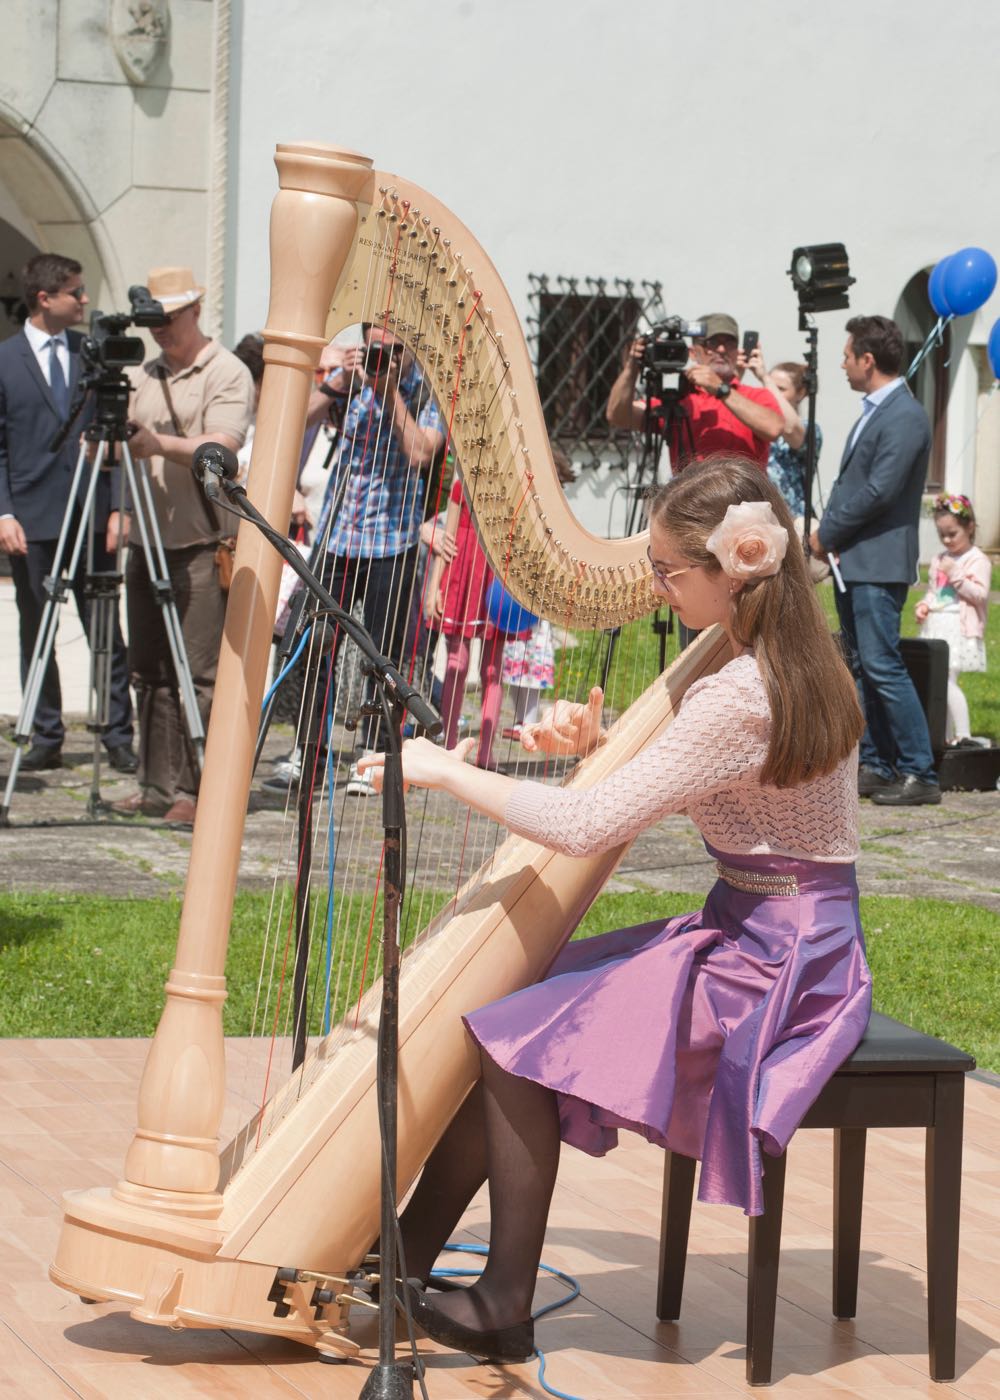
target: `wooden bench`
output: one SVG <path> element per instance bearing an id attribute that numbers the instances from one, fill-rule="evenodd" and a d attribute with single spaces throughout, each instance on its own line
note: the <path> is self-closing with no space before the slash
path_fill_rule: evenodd
<path id="1" fill-rule="evenodd" d="M 806 1116 L 800 1128 L 834 1129 L 833 1312 L 838 1319 L 854 1318 L 857 1304 L 866 1132 L 868 1128 L 921 1127 L 926 1128 L 925 1169 L 927 1245 L 929 1370 L 934 1381 L 954 1379 L 964 1090 L 964 1075 L 975 1067 L 975 1060 L 963 1051 L 875 1012 L 863 1041 L 828 1083 Z M 764 1214 L 749 1220 L 746 1375 L 750 1385 L 769 1385 L 771 1376 L 786 1157 L 764 1156 Z M 696 1161 L 667 1151 L 664 1180 L 656 1315 L 662 1320 L 676 1320 L 680 1313 Z"/>

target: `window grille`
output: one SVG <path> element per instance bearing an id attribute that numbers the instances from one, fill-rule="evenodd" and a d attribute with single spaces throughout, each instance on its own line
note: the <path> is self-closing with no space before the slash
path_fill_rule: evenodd
<path id="1" fill-rule="evenodd" d="M 620 371 L 624 348 L 644 326 L 664 317 L 660 283 L 617 279 L 549 277 L 529 273 L 528 343 L 532 353 L 544 418 L 551 439 L 575 462 L 587 467 L 602 462 L 624 467 L 629 457 L 630 433 L 610 427 L 604 415 L 611 388 Z"/>

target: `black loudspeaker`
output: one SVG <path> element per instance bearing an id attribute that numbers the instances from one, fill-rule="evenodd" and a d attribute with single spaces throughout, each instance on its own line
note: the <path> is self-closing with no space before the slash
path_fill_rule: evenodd
<path id="1" fill-rule="evenodd" d="M 1000 748 L 946 748 L 947 693 L 949 650 L 946 642 L 939 639 L 901 639 L 901 652 L 925 712 L 942 791 L 993 791 L 1000 779 Z"/>
<path id="2" fill-rule="evenodd" d="M 939 639 L 905 638 L 900 641 L 901 655 L 916 689 L 927 721 L 932 751 L 937 759 L 945 749 L 946 735 L 949 649 L 947 642 Z"/>
<path id="3" fill-rule="evenodd" d="M 963 747 L 946 749 L 938 763 L 939 780 L 943 791 L 990 791 L 1000 788 L 1000 747 Z"/>

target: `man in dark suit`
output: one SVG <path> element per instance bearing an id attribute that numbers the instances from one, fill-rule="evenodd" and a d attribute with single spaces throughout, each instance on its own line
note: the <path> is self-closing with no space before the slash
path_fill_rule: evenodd
<path id="1" fill-rule="evenodd" d="M 80 374 L 79 351 L 81 336 L 70 328 L 82 322 L 87 299 L 78 261 L 54 254 L 39 254 L 28 262 L 21 276 L 29 317 L 22 331 L 0 344 L 0 549 L 10 556 L 19 615 L 21 683 L 25 682 L 46 601 L 44 580 L 52 571 L 57 542 L 67 506 L 79 448 L 79 431 L 71 431 L 62 447 L 53 452 L 51 441 L 67 417 Z M 132 712 L 125 647 L 116 616 L 108 729 L 102 736 L 112 766 L 123 772 L 135 772 Z M 34 720 L 32 744 L 21 764 L 22 770 L 33 771 L 60 767 L 64 730 L 58 669 L 53 654 L 45 673 Z M 97 485 L 94 519 L 94 571 L 113 573 L 120 513 L 112 511 L 110 474 L 102 472 Z M 81 621 L 89 636 L 90 605 L 84 594 L 86 548 L 72 586 Z M 63 565 L 67 565 L 81 515 L 75 508 Z"/>
<path id="2" fill-rule="evenodd" d="M 843 364 L 851 388 L 864 395 L 862 416 L 849 435 L 838 476 L 822 520 L 810 541 L 816 553 L 837 555 L 847 592 L 836 592 L 837 608 L 866 720 L 860 751 L 859 793 L 882 805 L 914 805 L 941 802 L 925 714 L 900 652 L 900 618 L 909 587 L 917 578 L 919 518 L 932 437 L 926 413 L 900 377 L 904 344 L 896 323 L 879 315 L 850 319 Z"/>

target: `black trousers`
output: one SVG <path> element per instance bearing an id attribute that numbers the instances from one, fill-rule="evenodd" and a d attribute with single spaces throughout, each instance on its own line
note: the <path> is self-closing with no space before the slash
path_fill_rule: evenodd
<path id="1" fill-rule="evenodd" d="M 144 792 L 171 804 L 179 797 L 195 797 L 201 781 L 195 752 L 191 743 L 161 607 L 153 593 L 143 548 L 132 546 L 127 566 L 129 637 L 129 656 L 139 708 L 140 730 L 138 782 Z M 220 588 L 215 563 L 215 543 L 165 551 L 166 562 L 198 708 L 207 732 L 224 623 L 226 599 Z"/>
<path id="2" fill-rule="evenodd" d="M 10 557 L 19 619 L 21 684 L 24 688 L 47 598 L 43 587 L 44 579 L 51 574 L 57 543 L 53 540 L 29 541 L 27 555 Z M 108 729 L 101 739 L 107 749 L 131 744 L 133 736 L 133 715 L 125 644 L 116 608 L 113 639 Z M 32 742 L 42 747 L 59 748 L 65 739 L 60 678 L 54 648 L 42 682 L 33 725 Z M 86 556 L 84 552 L 71 586 L 81 623 L 89 639 L 90 633 L 90 604 L 85 595 Z M 93 569 L 98 573 L 115 572 L 115 556 L 106 551 L 102 534 L 94 534 Z M 75 539 L 75 527 L 69 539 Z"/>
<path id="3" fill-rule="evenodd" d="M 419 547 L 415 546 L 403 553 L 382 558 L 352 558 L 327 554 L 321 566 L 320 579 L 334 597 L 350 612 L 356 600 L 361 600 L 365 627 L 380 650 L 406 675 L 409 659 L 405 654 L 412 599 L 419 565 Z M 357 730 L 359 747 L 365 750 L 385 747 L 380 735 L 380 721 L 367 717 Z M 322 707 L 327 688 L 325 674 L 317 687 L 317 710 Z M 334 665 L 343 633 L 338 631 L 337 643 L 329 658 L 329 664 Z M 334 683 L 330 680 L 328 701 L 331 712 L 335 711 Z M 325 732 L 321 725 L 319 732 L 322 737 Z M 370 689 L 366 686 L 366 699 Z"/>

